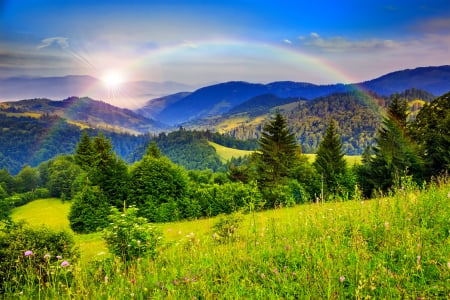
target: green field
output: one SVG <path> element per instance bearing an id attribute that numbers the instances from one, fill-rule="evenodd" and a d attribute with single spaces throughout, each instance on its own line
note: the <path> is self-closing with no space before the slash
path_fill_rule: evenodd
<path id="1" fill-rule="evenodd" d="M 215 148 L 217 153 L 223 162 L 227 162 L 228 161 L 233 157 L 237 158 L 243 156 L 252 154 L 254 151 L 242 150 L 226 147 L 210 141 L 208 143 Z M 361 163 L 361 159 L 362 159 L 360 155 L 351 156 L 345 155 L 344 157 L 350 167 L 354 165 L 354 164 L 358 164 Z M 305 154 L 308 158 L 310 162 L 314 162 L 316 154 Z"/>
<path id="2" fill-rule="evenodd" d="M 230 239 L 216 241 L 213 236 L 212 226 L 217 222 L 218 218 L 162 224 L 158 224 L 164 235 L 164 242 L 155 261 L 145 257 L 129 266 L 117 261 L 104 260 L 108 255 L 96 255 L 102 251 L 100 234 L 77 236 L 78 243 L 86 245 L 81 252 L 97 263 L 93 266 L 85 260 L 70 270 L 73 281 L 70 287 L 61 288 L 57 285 L 40 290 L 40 298 L 65 298 L 116 299 L 120 298 L 155 299 L 214 299 L 218 298 L 235 299 L 367 299 L 371 298 L 418 299 L 444 299 L 450 297 L 450 183 L 432 186 L 427 191 L 413 190 L 407 186 L 392 196 L 364 201 L 360 199 L 344 202 L 335 202 L 320 204 L 309 204 L 243 215 L 236 232 Z M 69 203 L 62 203 L 56 199 L 34 201 L 14 211 L 13 218 L 48 224 L 54 228 L 67 228 L 66 217 Z M 21 296 L 33 298 L 39 296 L 31 292 Z"/>

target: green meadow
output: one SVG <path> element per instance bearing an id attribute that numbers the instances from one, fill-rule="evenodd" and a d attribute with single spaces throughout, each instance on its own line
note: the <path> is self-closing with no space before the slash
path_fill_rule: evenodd
<path id="1" fill-rule="evenodd" d="M 255 151 L 242 150 L 226 147 L 210 141 L 208 143 L 215 148 L 216 151 L 219 156 L 223 162 L 229 161 L 232 157 L 236 158 L 251 154 Z M 360 164 L 361 162 L 362 157 L 359 155 L 352 156 L 346 155 L 344 157 L 347 162 L 348 166 L 350 167 L 356 164 Z M 310 162 L 314 162 L 316 155 L 314 154 L 304 154 L 308 159 Z"/>
<path id="2" fill-rule="evenodd" d="M 83 258 L 64 271 L 65 281 L 52 283 L 43 286 L 30 284 L 9 298 L 110 299 L 217 299 L 349 299 L 444 299 L 450 297 L 450 184 L 441 182 L 424 189 L 405 187 L 392 194 L 370 200 L 356 199 L 344 202 L 313 203 L 272 210 L 239 214 L 235 232 L 224 238 L 217 238 L 212 228 L 223 216 L 208 219 L 158 224 L 163 234 L 163 242 L 155 259 L 147 257 L 125 264 L 109 255 L 99 233 L 75 236 Z M 70 202 L 63 203 L 58 199 L 41 199 L 15 209 L 11 217 L 15 220 L 23 219 L 33 226 L 44 224 L 55 229 L 69 230 L 67 218 Z"/>

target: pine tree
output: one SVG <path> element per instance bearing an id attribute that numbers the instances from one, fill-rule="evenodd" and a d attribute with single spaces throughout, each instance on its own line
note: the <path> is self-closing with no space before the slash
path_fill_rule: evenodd
<path id="1" fill-rule="evenodd" d="M 417 153 L 417 147 L 413 142 L 409 135 L 407 126 L 408 108 L 406 101 L 401 101 L 396 96 L 389 106 L 386 117 L 383 118 L 383 122 L 381 127 L 378 131 L 378 135 L 376 139 L 376 146 L 372 148 L 374 156 L 369 160 L 366 174 L 367 178 L 365 180 L 374 188 L 386 191 L 401 179 L 402 176 L 413 175 L 417 183 L 422 179 L 422 165 L 421 160 Z"/>
<path id="2" fill-rule="evenodd" d="M 93 165 L 94 161 L 94 151 L 92 142 L 89 136 L 86 131 L 84 131 L 75 151 L 75 161 L 82 169 L 86 171 L 90 169 Z"/>
<path id="3" fill-rule="evenodd" d="M 296 143 L 294 134 L 289 131 L 286 121 L 282 116 L 279 111 L 277 111 L 274 119 L 264 126 L 261 137 L 259 141 L 259 150 L 257 154 L 257 172 L 259 185 L 265 187 L 274 187 L 281 183 L 283 179 L 289 176 L 295 164 L 295 162 L 299 152 L 299 148 Z"/>
<path id="4" fill-rule="evenodd" d="M 426 176 L 429 177 L 438 175 L 445 172 L 450 172 L 450 92 L 435 99 L 430 103 L 425 105 L 419 112 L 416 118 L 410 127 L 414 140 L 419 144 L 421 156 L 424 160 Z"/>
<path id="5" fill-rule="evenodd" d="M 316 154 L 316 158 L 313 164 L 317 171 L 321 175 L 323 182 L 325 191 L 330 194 L 335 195 L 342 191 L 341 181 L 346 173 L 346 162 L 344 158 L 344 154 L 340 137 L 336 131 L 335 123 L 334 120 L 330 120 L 323 139 L 319 145 Z"/>

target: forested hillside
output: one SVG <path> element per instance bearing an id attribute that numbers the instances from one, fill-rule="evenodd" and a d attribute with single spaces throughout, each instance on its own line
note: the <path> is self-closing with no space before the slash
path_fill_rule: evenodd
<path id="1" fill-rule="evenodd" d="M 295 134 L 297 142 L 301 145 L 304 153 L 314 153 L 323 136 L 329 120 L 334 118 L 341 136 L 345 153 L 349 155 L 361 154 L 368 145 L 373 145 L 376 131 L 380 124 L 385 110 L 395 97 L 409 101 L 411 117 L 415 116 L 420 108 L 428 101 L 433 100 L 434 96 L 424 91 L 416 89 L 411 89 L 398 94 L 382 97 L 372 93 L 356 90 L 349 92 L 332 94 L 307 101 L 298 100 L 290 98 L 284 99 L 271 95 L 258 96 L 236 107 L 226 114 L 199 120 L 186 124 L 186 128 L 197 128 L 214 130 L 240 139 L 259 138 L 263 126 L 271 115 L 278 109 L 286 116 L 288 125 Z"/>
<path id="2" fill-rule="evenodd" d="M 73 153 L 77 143 L 80 139 L 82 130 L 77 126 L 69 124 L 63 119 L 56 116 L 44 115 L 38 118 L 28 117 L 11 117 L 0 113 L 0 168 L 6 168 L 13 174 L 17 174 L 24 165 L 36 166 L 40 163 L 49 159 L 59 154 L 66 154 Z M 146 136 L 137 136 L 129 134 L 103 131 L 106 137 L 110 138 L 115 152 L 120 156 L 125 157 L 146 140 Z M 96 135 L 101 131 L 94 129 L 86 129 L 92 137 Z"/>

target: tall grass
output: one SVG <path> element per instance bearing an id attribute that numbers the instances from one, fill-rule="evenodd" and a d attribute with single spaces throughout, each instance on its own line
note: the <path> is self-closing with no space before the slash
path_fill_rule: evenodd
<path id="1" fill-rule="evenodd" d="M 38 298 L 60 298 L 121 299 L 126 298 L 151 299 L 204 299 L 219 298 L 246 299 L 296 298 L 307 299 L 387 298 L 404 299 L 450 298 L 450 183 L 432 184 L 427 190 L 412 189 L 406 186 L 392 195 L 368 201 L 357 200 L 353 201 L 305 205 L 245 215 L 238 228 L 233 239 L 217 240 L 212 229 L 216 219 L 164 224 L 160 226 L 165 235 L 165 242 L 155 261 L 144 257 L 127 265 L 112 257 L 98 257 L 88 262 L 84 261 L 70 269 L 72 281 L 63 288 L 50 282 L 47 288 L 40 289 L 40 295 L 30 286 L 21 287 L 16 294 L 6 295 L 11 297 Z"/>

